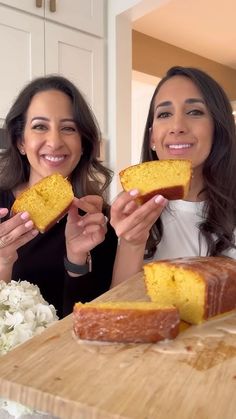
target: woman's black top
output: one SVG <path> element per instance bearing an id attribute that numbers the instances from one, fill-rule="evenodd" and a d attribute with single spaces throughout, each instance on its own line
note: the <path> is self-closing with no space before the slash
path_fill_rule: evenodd
<path id="1" fill-rule="evenodd" d="M 49 303 L 54 305 L 60 318 L 72 312 L 75 302 L 86 302 L 90 301 L 108 290 L 111 283 L 113 266 L 116 252 L 117 242 L 117 236 L 108 222 L 108 230 L 104 241 L 98 245 L 91 251 L 92 263 L 92 271 L 84 275 L 77 277 L 70 277 L 64 267 L 64 256 L 66 252 L 65 235 L 66 215 L 47 232 L 38 235 L 29 242 L 18 249 L 18 259 L 13 266 L 12 279 L 17 281 L 20 280 L 25 280 L 38 286 L 45 300 Z M 11 191 L 0 191 L 0 207 L 11 209 L 15 199 Z M 1 221 L 5 221 L 10 216 L 8 215 Z"/>

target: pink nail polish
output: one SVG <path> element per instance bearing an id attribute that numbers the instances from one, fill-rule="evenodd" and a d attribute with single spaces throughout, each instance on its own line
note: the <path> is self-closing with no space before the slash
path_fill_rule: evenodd
<path id="1" fill-rule="evenodd" d="M 33 222 L 30 220 L 26 222 L 25 225 L 26 228 L 29 228 L 33 226 Z"/>
<path id="2" fill-rule="evenodd" d="M 166 201 L 166 200 L 163 196 L 159 195 L 155 198 L 155 203 L 159 205 L 164 205 Z"/>
<path id="3" fill-rule="evenodd" d="M 27 212 L 23 212 L 21 215 L 21 219 L 25 220 L 29 218 L 29 213 Z"/>
<path id="4" fill-rule="evenodd" d="M 139 194 L 139 191 L 136 189 L 132 189 L 134 190 L 129 191 L 129 193 L 131 196 L 135 196 Z"/>

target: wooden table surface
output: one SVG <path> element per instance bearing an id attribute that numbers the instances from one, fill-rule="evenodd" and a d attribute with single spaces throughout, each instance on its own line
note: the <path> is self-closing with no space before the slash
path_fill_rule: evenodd
<path id="1" fill-rule="evenodd" d="M 72 337 L 72 317 L 69 316 L 53 325 L 40 335 L 32 339 L 0 358 L 0 395 L 64 419 L 121 419 L 236 419 L 236 313 L 217 320 L 211 320 L 200 326 L 193 326 L 181 332 L 174 341 L 167 341 L 154 344 L 120 344 L 79 342 Z M 98 298 L 103 301 L 114 300 L 146 300 L 142 275 L 139 274 Z"/>

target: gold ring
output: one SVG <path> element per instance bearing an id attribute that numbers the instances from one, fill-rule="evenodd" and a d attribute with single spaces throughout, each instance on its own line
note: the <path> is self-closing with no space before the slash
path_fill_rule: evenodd
<path id="1" fill-rule="evenodd" d="M 4 241 L 0 238 L 0 248 L 4 248 L 6 245 Z"/>

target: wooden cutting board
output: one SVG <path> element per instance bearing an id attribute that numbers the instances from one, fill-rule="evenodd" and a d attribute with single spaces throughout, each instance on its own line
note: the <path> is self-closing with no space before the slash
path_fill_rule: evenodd
<path id="1" fill-rule="evenodd" d="M 116 419 L 120 418 L 133 419 L 236 419 L 235 398 L 236 384 L 236 313 L 217 320 L 209 321 L 200 326 L 192 326 L 182 332 L 174 341 L 162 342 L 155 344 L 118 344 L 78 342 L 72 337 L 72 317 L 69 316 L 53 325 L 39 336 L 32 339 L 0 358 L 0 395 L 64 419 Z M 142 275 L 140 274 L 98 298 L 103 301 L 114 300 L 146 300 Z"/>

